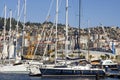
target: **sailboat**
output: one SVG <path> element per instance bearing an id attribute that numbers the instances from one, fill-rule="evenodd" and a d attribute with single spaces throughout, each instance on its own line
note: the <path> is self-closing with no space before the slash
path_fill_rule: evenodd
<path id="1" fill-rule="evenodd" d="M 90 64 L 79 64 L 79 61 L 78 63 L 74 62 L 67 64 L 67 60 L 68 50 L 68 44 L 67 46 L 68 38 L 68 0 L 66 0 L 66 43 L 65 50 L 66 48 L 65 52 L 66 50 L 65 54 L 66 52 L 65 57 L 64 64 L 61 64 L 56 61 L 57 57 L 57 52 L 56 50 L 55 57 L 55 65 L 54 63 L 52 67 L 51 67 L 44 65 L 43 64 L 40 68 L 40 71 L 42 76 L 80 76 L 84 74 L 85 75 L 94 75 L 99 74 L 100 75 L 104 75 L 105 73 L 103 69 L 93 68 L 92 69 Z M 56 13 L 56 30 L 57 28 L 58 14 L 58 0 L 57 0 Z"/>
<path id="2" fill-rule="evenodd" d="M 8 54 L 8 49 L 7 48 L 8 46 L 5 38 L 6 36 L 5 37 L 6 29 L 6 8 L 7 8 L 5 4 L 4 9 L 4 15 L 5 13 L 4 18 L 4 27 L 3 34 L 4 36 L 3 45 L 2 58 L 3 59 L 7 58 Z"/>
<path id="3" fill-rule="evenodd" d="M 4 63 L 0 65 L 0 73 L 23 73 L 28 74 L 29 73 L 28 62 L 22 62 L 19 57 L 19 59 L 18 60 L 18 55 L 16 54 L 14 58 L 14 53 L 15 49 L 14 48 L 13 39 L 11 37 L 11 24 L 12 12 L 10 9 L 10 24 L 9 37 L 8 50 L 9 48 L 8 53 L 4 54 L 5 52 L 2 54 L 6 56 L 4 58 L 6 59 L 3 59 L 4 61 Z M 5 33 L 6 27 L 6 4 L 5 6 L 5 11 L 4 9 L 5 13 L 4 11 L 5 15 L 4 30 Z M 20 0 L 18 0 L 18 9 L 19 7 Z M 17 37 L 16 39 L 16 46 L 17 44 Z M 3 49 L 4 52 L 4 50 L 7 51 L 7 49 Z M 6 58 L 7 56 L 8 58 L 9 59 Z M 18 11 L 19 13 L 19 8 Z M 19 14 L 18 17 L 19 18 Z M 19 19 L 17 20 L 19 21 Z"/>

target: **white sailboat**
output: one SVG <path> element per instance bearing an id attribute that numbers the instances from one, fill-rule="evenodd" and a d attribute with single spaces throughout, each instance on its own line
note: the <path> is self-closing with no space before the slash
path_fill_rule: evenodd
<path id="1" fill-rule="evenodd" d="M 6 39 L 5 40 L 6 36 L 5 33 L 6 35 L 6 10 L 7 8 L 5 4 L 4 9 L 4 33 L 3 31 L 4 36 L 3 45 L 2 58 L 3 59 L 7 58 L 8 54 L 8 48 L 7 50 L 8 44 L 7 46 Z"/>
<path id="2" fill-rule="evenodd" d="M 33 76 L 40 76 L 41 75 L 41 71 L 39 69 L 42 65 L 45 66 L 53 67 L 53 64 L 51 64 L 43 65 L 43 61 L 49 60 L 49 58 L 47 57 L 45 57 L 46 51 L 48 44 L 46 44 L 44 54 L 43 52 L 43 57 L 41 61 L 37 61 L 31 60 L 29 63 L 30 74 L 28 75 Z M 46 35 L 45 34 L 44 32 L 45 30 L 46 25 L 44 25 L 42 30 L 41 34 L 39 35 L 38 42 L 34 51 L 34 56 L 32 57 L 34 57 L 38 48 L 39 44 L 42 40 L 43 39 L 44 40 Z M 51 8 L 54 0 L 52 0 L 50 4 L 49 11 L 48 9 L 48 14 L 47 14 L 45 22 L 47 22 L 49 18 Z M 52 30 L 54 26 L 53 24 L 50 35 L 50 38 L 52 34 Z M 42 39 L 40 35 L 43 35 L 44 35 Z"/>
<path id="3" fill-rule="evenodd" d="M 12 14 L 12 10 L 10 10 L 10 23 L 9 36 L 9 41 L 8 45 L 9 43 L 8 50 L 9 57 L 7 58 L 12 59 L 14 58 L 14 48 L 15 50 L 14 46 L 15 47 L 13 43 L 13 39 L 11 31 L 12 24 L 11 23 Z"/>
<path id="4" fill-rule="evenodd" d="M 17 48 L 16 49 L 16 53 L 15 57 L 13 57 L 14 55 L 14 50 L 15 52 L 14 48 L 13 41 L 11 38 L 11 25 L 12 11 L 10 11 L 10 28 L 9 43 L 9 51 L 8 49 L 9 53 L 9 57 L 7 54 L 7 50 L 6 47 L 8 47 L 4 45 L 5 47 L 5 49 L 3 49 L 4 53 L 3 56 L 4 54 L 6 59 L 6 56 L 10 59 L 6 60 L 8 59 L 5 60 L 3 64 L 0 65 L 0 73 L 23 73 L 28 74 L 29 72 L 28 66 L 28 62 L 22 62 L 17 53 Z M 19 10 L 20 0 L 18 0 L 18 17 L 17 26 L 17 30 L 18 32 L 18 28 L 19 16 Z M 6 5 L 5 7 L 5 16 L 4 29 L 5 31 L 6 23 Z M 17 43 L 17 37 L 16 40 L 16 47 L 18 46 Z M 26 0 L 25 1 L 26 3 Z"/>

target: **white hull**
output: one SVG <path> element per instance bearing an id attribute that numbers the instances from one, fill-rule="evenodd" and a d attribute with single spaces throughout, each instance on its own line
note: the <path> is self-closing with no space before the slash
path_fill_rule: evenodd
<path id="1" fill-rule="evenodd" d="M 34 66 L 30 66 L 30 75 L 40 75 L 41 73 L 39 69 L 39 66 L 33 65 Z"/>
<path id="2" fill-rule="evenodd" d="M 27 64 L 23 64 L 17 65 L 7 64 L 9 65 L 1 65 L 0 68 L 0 73 L 21 73 L 28 74 L 29 73 L 29 69 Z"/>
<path id="3" fill-rule="evenodd" d="M 30 62 L 29 63 L 29 67 L 30 73 L 29 74 L 30 76 L 34 76 L 41 75 L 41 73 L 39 69 L 41 66 L 42 65 L 44 64 L 41 62 L 36 61 L 32 61 Z"/>

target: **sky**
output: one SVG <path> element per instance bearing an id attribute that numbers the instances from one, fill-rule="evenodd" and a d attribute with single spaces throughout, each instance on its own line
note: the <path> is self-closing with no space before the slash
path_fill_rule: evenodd
<path id="1" fill-rule="evenodd" d="M 92 27 L 99 26 L 101 24 L 105 26 L 116 26 L 120 27 L 120 0 L 81 0 L 81 24 L 81 28 Z M 43 23 L 46 19 L 47 14 L 50 13 L 50 16 L 48 21 L 54 22 L 55 18 L 56 2 L 56 0 L 27 0 L 26 13 L 26 23 L 27 21 L 34 22 L 38 22 Z M 69 25 L 73 27 L 78 27 L 79 25 L 79 0 L 69 0 L 68 15 L 69 15 L 68 20 Z M 0 0 L 0 16 L 3 17 L 4 15 L 4 5 L 8 6 L 7 7 L 7 17 L 9 17 L 9 10 L 11 9 L 13 12 L 13 17 L 17 19 L 17 0 Z M 59 2 L 58 23 L 66 24 L 65 23 L 65 6 L 66 0 L 59 0 Z M 23 16 L 23 10 L 24 0 L 20 0 L 20 12 L 21 18 L 20 16 L 20 21 L 23 21 L 24 17 Z M 51 5 L 53 6 L 50 6 Z"/>

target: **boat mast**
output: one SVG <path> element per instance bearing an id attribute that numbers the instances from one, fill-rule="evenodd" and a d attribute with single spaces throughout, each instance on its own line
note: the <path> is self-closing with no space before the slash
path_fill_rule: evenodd
<path id="1" fill-rule="evenodd" d="M 89 19 L 87 23 L 88 25 L 87 24 L 88 30 L 88 50 L 87 59 L 89 62 L 90 58 L 89 57 L 90 53 L 89 48 L 90 50 L 90 34 L 89 23 Z"/>
<path id="2" fill-rule="evenodd" d="M 10 8 L 10 23 L 9 36 L 9 48 L 10 50 L 11 41 L 11 29 L 12 25 L 11 22 L 12 14 L 12 10 Z M 10 63 L 10 51 L 9 52 L 9 65 Z"/>
<path id="3" fill-rule="evenodd" d="M 66 0 L 66 42 L 65 42 L 65 51 L 66 51 L 65 57 L 67 57 L 68 54 L 68 0 Z M 65 64 L 66 64 L 66 60 L 65 60 Z M 66 58 L 65 59 L 66 59 Z"/>
<path id="4" fill-rule="evenodd" d="M 81 0 L 79 0 L 79 35 L 80 37 L 80 33 L 81 21 Z"/>
<path id="5" fill-rule="evenodd" d="M 57 53 L 57 33 L 58 21 L 58 0 L 56 2 L 56 37 L 55 50 L 55 65 L 56 65 Z"/>
<path id="6" fill-rule="evenodd" d="M 80 37 L 81 31 L 80 33 L 81 21 L 81 0 L 79 0 L 79 28 L 78 39 L 78 43 L 80 49 Z M 79 55 L 80 57 L 80 53 L 79 51 Z"/>
<path id="7" fill-rule="evenodd" d="M 6 42 L 6 38 L 5 40 L 6 36 L 6 10 L 7 8 L 5 4 L 4 6 L 4 24 L 3 29 L 4 27 L 3 33 L 3 37 L 4 35 L 3 40 L 3 46 L 2 57 L 3 59 L 7 57 L 7 51 L 6 47 L 7 49 Z"/>
<path id="8" fill-rule="evenodd" d="M 21 55 L 23 56 L 23 52 L 24 44 L 25 44 L 24 40 L 25 34 L 24 36 L 25 32 L 25 28 L 26 18 L 26 0 L 24 0 L 24 22 L 23 27 L 23 31 L 22 36 L 23 34 L 22 39 L 22 51 Z"/>
<path id="9" fill-rule="evenodd" d="M 6 36 L 5 37 L 6 31 L 6 11 L 7 7 L 8 6 L 4 5 L 4 33 L 3 31 L 4 35 L 4 45 L 6 42 L 5 38 Z"/>
<path id="10" fill-rule="evenodd" d="M 9 43 L 11 39 L 11 29 L 12 25 L 11 22 L 12 14 L 12 10 L 10 8 L 10 24 L 9 35 Z"/>
<path id="11" fill-rule="evenodd" d="M 19 15 L 20 11 L 20 0 L 18 0 L 18 5 L 17 6 L 18 10 L 17 15 L 17 19 L 16 32 L 16 49 L 15 60 L 17 57 L 18 53 L 17 46 L 18 48 L 17 44 L 18 46 L 18 42 L 17 38 L 18 40 L 17 36 L 18 38 L 18 33 L 19 21 L 20 13 Z"/>

